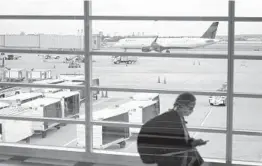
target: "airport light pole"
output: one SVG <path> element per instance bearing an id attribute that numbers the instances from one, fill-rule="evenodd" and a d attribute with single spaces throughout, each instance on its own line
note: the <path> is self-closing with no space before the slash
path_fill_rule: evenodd
<path id="1" fill-rule="evenodd" d="M 82 39 L 83 29 L 78 29 L 78 33 L 80 46 L 79 47 L 81 51 L 82 48 Z"/>

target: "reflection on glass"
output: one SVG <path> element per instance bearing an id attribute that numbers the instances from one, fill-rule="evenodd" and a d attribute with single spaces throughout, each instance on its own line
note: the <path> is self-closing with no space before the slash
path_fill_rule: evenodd
<path id="1" fill-rule="evenodd" d="M 234 101 L 234 113 L 233 126 L 235 130 L 255 130 L 262 131 L 262 124 L 260 118 L 260 109 L 262 106 L 261 99 L 245 98 L 235 98 Z"/>
<path id="2" fill-rule="evenodd" d="M 248 161 L 257 162 L 261 162 L 261 157 L 262 159 L 261 153 L 262 147 L 261 136 L 250 136 L 238 135 L 234 135 L 233 138 L 233 160 L 238 161 Z"/>
<path id="3" fill-rule="evenodd" d="M 253 60 L 235 60 L 235 64 L 234 83 L 234 92 L 241 93 L 262 93 L 261 86 L 260 86 L 262 82 L 261 75 L 260 73 L 262 72 L 261 67 L 262 62 L 261 61 Z M 250 51 L 246 54 L 251 56 L 254 54 Z"/>
<path id="4" fill-rule="evenodd" d="M 200 138 L 204 140 L 209 140 L 209 141 L 206 145 L 198 147 L 197 149 L 198 149 L 200 153 L 204 158 L 219 159 L 225 159 L 226 149 L 226 136 L 225 134 L 207 133 L 199 133 L 194 137 L 196 138 Z"/>

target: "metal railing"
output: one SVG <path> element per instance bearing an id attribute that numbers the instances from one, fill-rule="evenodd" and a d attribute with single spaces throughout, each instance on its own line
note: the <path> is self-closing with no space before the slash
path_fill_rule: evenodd
<path id="1" fill-rule="evenodd" d="M 84 20 L 84 51 L 62 51 L 40 50 L 33 49 L 29 50 L 23 49 L 0 49 L 1 52 L 20 53 L 33 53 L 68 54 L 85 54 L 85 86 L 73 86 L 51 85 L 35 84 L 13 83 L 0 83 L 0 85 L 5 85 L 25 87 L 39 87 L 75 89 L 86 89 L 85 110 L 85 121 L 68 119 L 46 118 L 30 118 L 20 117 L 0 116 L 0 119 L 24 120 L 52 122 L 54 121 L 64 123 L 84 124 L 86 128 L 85 135 L 86 133 L 85 151 L 77 149 L 57 148 L 20 145 L 15 144 L 1 143 L 0 151 L 7 153 L 19 155 L 27 154 L 31 156 L 53 158 L 78 160 L 79 161 L 88 161 L 94 163 L 125 165 L 133 166 L 135 162 L 139 163 L 140 159 L 136 155 L 134 156 L 130 155 L 126 156 L 119 154 L 112 154 L 100 153 L 92 149 L 92 125 L 120 126 L 133 127 L 141 127 L 141 125 L 127 123 L 100 121 L 92 121 L 92 91 L 99 90 L 115 91 L 136 92 L 158 93 L 169 94 L 178 94 L 183 91 L 148 89 L 142 89 L 114 87 L 91 87 L 92 75 L 92 55 L 101 56 L 117 55 L 126 56 L 131 56 L 164 57 L 162 56 L 173 58 L 194 58 L 217 59 L 224 59 L 228 61 L 228 78 L 227 76 L 228 89 L 227 93 L 195 91 L 191 93 L 198 95 L 227 95 L 227 129 L 203 128 L 189 128 L 190 131 L 217 133 L 222 133 L 226 134 L 226 163 L 232 166 L 232 138 L 233 134 L 244 135 L 262 136 L 262 132 L 254 131 L 233 130 L 233 97 L 258 98 L 262 98 L 262 94 L 256 94 L 234 93 L 233 89 L 234 77 L 234 59 L 262 60 L 262 56 L 236 55 L 234 53 L 234 36 L 235 22 L 262 22 L 262 17 L 235 17 L 235 3 L 233 0 L 229 0 L 228 17 L 198 17 L 192 16 L 184 17 L 162 16 L 93 16 L 91 10 L 91 2 L 87 1 L 84 2 L 84 16 L 62 16 L 52 15 L 48 16 L 24 15 L 0 15 L 0 19 L 10 19 L 19 20 L 23 19 L 52 20 Z M 93 51 L 91 51 L 92 25 L 92 20 L 141 20 L 148 21 L 152 20 L 165 21 L 221 21 L 228 22 L 228 54 L 205 54 L 177 53 L 166 54 L 164 53 L 128 53 Z"/>

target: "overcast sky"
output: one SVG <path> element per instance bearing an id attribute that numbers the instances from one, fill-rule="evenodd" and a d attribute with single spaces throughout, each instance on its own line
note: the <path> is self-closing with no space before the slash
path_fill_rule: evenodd
<path id="1" fill-rule="evenodd" d="M 228 0 L 163 0 L 159 1 L 153 0 L 92 0 L 92 11 L 93 15 L 149 15 L 153 16 L 156 15 L 165 16 L 169 15 L 178 16 L 227 16 L 228 12 Z M 106 34 L 114 34 L 125 35 L 134 33 L 154 34 L 152 35 L 158 34 L 164 36 L 198 36 L 202 35 L 212 22 L 167 22 L 159 21 L 157 22 L 151 21 L 93 21 L 93 34 L 102 31 Z M 83 15 L 83 0 L 0 0 L 0 14 L 3 15 L 21 14 L 46 15 L 71 15 Z M 78 29 L 82 29 L 82 21 L 50 21 L 44 20 L 40 21 L 34 20 L 29 21 L 15 20 L 0 20 L 0 34 L 16 34 L 22 31 L 29 33 L 67 34 L 77 34 Z M 261 8 L 262 4 L 262 0 L 236 0 L 236 16 L 257 16 L 262 17 L 262 12 Z M 236 23 L 236 34 L 262 34 L 262 23 Z M 218 35 L 227 35 L 227 22 L 221 22 L 218 31 Z"/>

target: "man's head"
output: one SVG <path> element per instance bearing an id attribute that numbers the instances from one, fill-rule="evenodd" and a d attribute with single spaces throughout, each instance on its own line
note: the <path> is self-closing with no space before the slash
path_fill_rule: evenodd
<path id="1" fill-rule="evenodd" d="M 177 98 L 174 104 L 174 110 L 175 110 L 180 114 L 183 116 L 188 116 L 192 113 L 196 103 L 196 99 L 194 95 L 188 92 L 187 92 L 180 94 Z"/>

